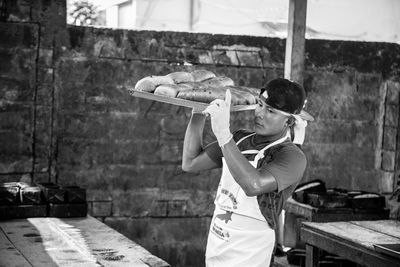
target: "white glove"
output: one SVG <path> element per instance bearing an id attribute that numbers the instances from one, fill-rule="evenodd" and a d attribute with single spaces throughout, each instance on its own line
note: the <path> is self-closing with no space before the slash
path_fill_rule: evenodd
<path id="1" fill-rule="evenodd" d="M 232 136 L 229 128 L 230 124 L 230 112 L 231 98 L 231 94 L 230 90 L 226 90 L 225 100 L 217 99 L 211 102 L 209 106 L 203 111 L 203 114 L 210 115 L 211 119 L 211 126 L 214 133 L 217 139 L 218 143 L 221 147 L 226 144 L 231 140 Z"/>

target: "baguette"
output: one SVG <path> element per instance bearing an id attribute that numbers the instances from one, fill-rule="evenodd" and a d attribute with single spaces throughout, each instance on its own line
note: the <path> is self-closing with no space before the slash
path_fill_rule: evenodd
<path id="1" fill-rule="evenodd" d="M 371 198 L 379 198 L 380 196 L 381 195 L 371 193 L 367 193 L 365 194 L 361 194 L 353 197 L 354 199 L 358 199 Z"/>
<path id="2" fill-rule="evenodd" d="M 135 90 L 140 91 L 150 92 L 154 92 L 157 86 L 163 84 L 174 84 L 174 82 L 170 77 L 166 76 L 150 76 L 143 78 L 137 82 L 135 86 Z"/>
<path id="3" fill-rule="evenodd" d="M 178 93 L 177 98 L 206 103 L 209 103 L 216 99 L 224 99 L 225 95 L 226 89 L 222 88 L 212 87 L 201 87 L 203 88 L 199 88 L 192 90 L 183 91 Z"/>
<path id="4" fill-rule="evenodd" d="M 211 103 L 213 100 L 218 99 L 224 100 L 225 98 L 226 90 L 230 88 L 226 87 L 216 87 L 201 85 L 203 86 L 198 87 L 193 90 L 188 90 L 182 91 L 177 94 L 177 98 L 179 98 L 193 101 L 207 103 Z M 246 92 L 245 98 L 242 93 L 234 89 L 231 93 L 231 105 L 246 105 L 249 103 L 255 104 L 255 100 L 254 96 Z"/>
<path id="5" fill-rule="evenodd" d="M 185 86 L 172 84 L 170 85 L 161 85 L 156 88 L 154 92 L 155 95 L 160 95 L 175 98 L 178 94 L 179 92 L 187 90 L 189 90 L 191 89 Z"/>
<path id="6" fill-rule="evenodd" d="M 227 77 L 223 76 L 219 77 L 215 77 L 204 81 L 202 83 L 209 86 L 221 87 L 228 86 L 233 86 L 234 84 L 233 80 Z"/>
<path id="7" fill-rule="evenodd" d="M 174 84 L 174 82 L 172 78 L 167 76 L 167 75 L 163 76 L 150 76 L 150 78 L 157 84 L 155 85 L 170 84 Z"/>
<path id="8" fill-rule="evenodd" d="M 134 90 L 139 91 L 150 92 L 151 94 L 155 90 L 157 86 L 155 82 L 149 77 L 145 77 L 137 82 L 135 86 Z"/>
<path id="9" fill-rule="evenodd" d="M 249 92 L 240 90 L 234 87 L 229 87 L 229 86 L 225 88 L 231 90 L 232 96 L 233 98 L 234 96 L 234 101 L 232 101 L 232 105 L 251 105 L 256 104 L 256 97 L 250 93 Z"/>
<path id="10" fill-rule="evenodd" d="M 166 76 L 172 79 L 174 83 L 179 84 L 179 83 L 188 82 L 193 82 L 193 77 L 191 73 L 185 72 L 174 72 L 167 75 Z"/>
<path id="11" fill-rule="evenodd" d="M 191 73 L 194 82 L 200 82 L 216 77 L 216 76 L 213 72 L 205 70 L 196 70 Z"/>
<path id="12" fill-rule="evenodd" d="M 261 90 L 257 88 L 253 88 L 242 86 L 228 86 L 230 89 L 233 88 L 240 91 L 247 92 L 255 96 L 256 97 L 258 97 L 260 93 Z"/>
<path id="13" fill-rule="evenodd" d="M 191 90 L 204 90 L 209 88 L 210 86 L 205 85 L 204 83 L 198 82 L 184 82 L 186 83 L 181 83 L 178 85 L 183 86 Z"/>

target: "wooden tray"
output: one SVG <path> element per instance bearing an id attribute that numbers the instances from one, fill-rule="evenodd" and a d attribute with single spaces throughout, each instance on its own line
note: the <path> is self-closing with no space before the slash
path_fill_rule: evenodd
<path id="1" fill-rule="evenodd" d="M 145 92 L 139 91 L 135 91 L 131 90 L 130 93 L 133 96 L 140 98 L 142 98 L 156 101 L 181 106 L 192 108 L 196 108 L 201 111 L 205 109 L 209 104 L 200 102 L 193 101 L 177 98 L 167 97 L 165 96 L 155 95 L 152 93 Z M 256 106 L 256 104 L 252 105 L 239 105 L 231 106 L 231 112 L 243 111 L 248 110 L 254 110 Z"/>

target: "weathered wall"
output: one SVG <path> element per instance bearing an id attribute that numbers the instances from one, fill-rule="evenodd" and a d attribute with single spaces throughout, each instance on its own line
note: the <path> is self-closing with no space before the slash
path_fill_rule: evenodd
<path id="1" fill-rule="evenodd" d="M 189 109 L 131 97 L 125 87 L 133 86 L 138 79 L 148 75 L 162 75 L 173 71 L 205 68 L 234 79 L 237 84 L 258 87 L 268 80 L 283 75 L 285 41 L 281 39 L 167 32 L 128 31 L 65 26 L 65 1 L 20 1 L 1 1 L 0 44 L 0 180 L 32 179 L 36 181 L 50 180 L 65 184 L 77 184 L 88 189 L 90 213 L 142 245 L 174 266 L 202 266 L 207 230 L 212 210 L 214 192 L 218 183 L 219 170 L 194 175 L 182 172 L 180 165 L 183 136 L 190 114 Z M 398 179 L 398 146 L 400 46 L 393 44 L 308 40 L 306 45 L 307 70 L 304 84 L 309 94 L 308 110 L 317 119 L 309 125 L 304 147 L 309 163 L 304 180 L 323 179 L 331 187 L 376 191 L 389 195 Z M 236 121 L 231 128 L 252 127 L 251 112 L 235 113 Z M 213 138 L 207 125 L 206 141 Z M 393 206 L 393 216 L 398 216 L 397 208 Z"/>

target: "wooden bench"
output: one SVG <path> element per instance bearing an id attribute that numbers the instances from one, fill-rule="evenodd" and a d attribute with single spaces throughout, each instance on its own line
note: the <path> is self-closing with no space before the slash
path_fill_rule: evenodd
<path id="1" fill-rule="evenodd" d="M 380 267 L 391 267 L 400 266 L 400 259 L 377 252 L 374 247 L 374 244 L 400 244 L 400 222 L 395 220 L 379 220 L 375 221 L 359 221 L 337 222 L 315 223 L 317 222 L 304 222 L 301 231 L 301 240 L 306 243 L 306 267 L 312 267 L 317 266 L 319 251 L 320 249 L 339 256 L 363 266 Z"/>
<path id="2" fill-rule="evenodd" d="M 0 266 L 117 266 L 154 267 L 166 267 L 170 265 L 150 253 L 142 247 L 91 216 L 76 218 L 57 218 L 47 217 L 31 218 L 0 221 Z"/>

